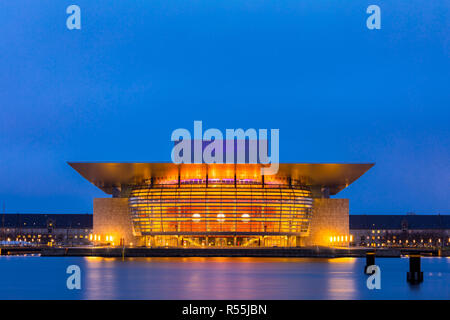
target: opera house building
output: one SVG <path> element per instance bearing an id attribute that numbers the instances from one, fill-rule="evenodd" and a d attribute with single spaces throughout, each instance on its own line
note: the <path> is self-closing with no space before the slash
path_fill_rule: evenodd
<path id="1" fill-rule="evenodd" d="M 92 241 L 99 244 L 162 247 L 274 247 L 346 245 L 352 240 L 349 231 L 349 199 L 331 198 L 363 175 L 374 164 L 304 164 L 280 163 L 278 174 L 267 176 L 261 175 L 262 164 L 185 164 L 163 163 L 68 163 L 80 174 L 111 197 L 94 199 L 94 212 Z"/>

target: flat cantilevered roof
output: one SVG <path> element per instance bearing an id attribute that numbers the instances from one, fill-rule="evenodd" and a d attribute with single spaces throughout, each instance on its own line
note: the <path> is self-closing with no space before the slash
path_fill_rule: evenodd
<path id="1" fill-rule="evenodd" d="M 171 180 L 184 179 L 194 179 L 205 178 L 208 173 L 208 179 L 222 178 L 248 178 L 261 179 L 261 168 L 269 165 L 257 164 L 189 164 L 110 162 L 106 163 L 94 162 L 69 162 L 70 166 L 86 179 L 108 194 L 112 194 L 114 188 L 140 184 L 152 178 L 162 178 Z M 304 184 L 310 186 L 328 187 L 333 196 L 352 183 L 372 167 L 375 163 L 359 163 L 355 164 L 343 163 L 280 163 L 278 172 L 274 178 L 289 178 L 300 181 Z"/>

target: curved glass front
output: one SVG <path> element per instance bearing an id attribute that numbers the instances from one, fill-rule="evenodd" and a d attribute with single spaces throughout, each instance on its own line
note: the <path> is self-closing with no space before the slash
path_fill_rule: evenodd
<path id="1" fill-rule="evenodd" d="M 311 192 L 305 187 L 281 185 L 241 184 L 219 184 L 209 185 L 201 184 L 145 185 L 134 188 L 129 197 L 129 205 L 135 232 L 140 236 L 153 235 L 258 235 L 304 235 L 308 232 L 309 222 L 311 217 L 313 201 Z"/>

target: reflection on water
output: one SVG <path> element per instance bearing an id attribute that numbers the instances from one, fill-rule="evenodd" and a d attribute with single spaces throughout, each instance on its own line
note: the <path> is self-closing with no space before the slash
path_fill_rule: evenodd
<path id="1" fill-rule="evenodd" d="M 357 295 L 355 281 L 355 277 L 353 277 L 353 272 L 349 270 L 347 266 L 356 262 L 356 258 L 339 258 L 335 259 L 328 259 L 329 266 L 328 273 L 333 276 L 327 278 L 328 281 L 327 286 L 327 290 L 325 291 L 327 295 L 326 299 L 357 299 Z"/>
<path id="2" fill-rule="evenodd" d="M 377 264 L 381 267 L 382 290 L 368 290 L 366 286 L 367 276 L 363 274 L 365 259 L 353 258 L 322 259 L 294 258 L 133 258 L 124 259 L 87 257 L 4 257 L 0 258 L 0 299 L 449 299 L 450 267 L 450 258 L 423 258 L 422 265 L 425 281 L 420 286 L 409 286 L 406 281 L 406 272 L 409 268 L 408 259 L 393 258 L 377 259 Z M 66 289 L 66 267 L 72 264 L 78 264 L 82 271 L 82 289 L 78 291 Z"/>

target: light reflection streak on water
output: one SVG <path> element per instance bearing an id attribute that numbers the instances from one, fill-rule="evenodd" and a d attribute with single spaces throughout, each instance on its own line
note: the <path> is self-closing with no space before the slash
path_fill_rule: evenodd
<path id="1" fill-rule="evenodd" d="M 28 257 L 0 256 L 0 299 L 450 299 L 449 285 L 450 281 L 450 258 L 422 258 L 422 269 L 424 273 L 424 282 L 418 286 L 409 286 L 406 281 L 406 272 L 409 268 L 408 258 L 399 259 L 393 258 L 376 259 L 376 264 L 380 266 L 382 277 L 382 290 L 368 290 L 366 286 L 367 276 L 363 274 L 365 259 L 361 258 L 330 259 L 308 258 L 128 258 L 123 261 L 119 258 L 71 257 Z M 66 268 L 73 264 L 79 265 L 82 272 L 82 290 L 68 290 L 66 286 L 67 275 Z"/>
<path id="2" fill-rule="evenodd" d="M 355 263 L 356 259 L 352 258 L 324 259 L 292 258 L 134 258 L 122 260 L 122 259 L 86 257 L 86 299 L 114 299 L 123 297 L 123 293 L 127 292 L 128 298 L 169 299 L 281 299 L 301 298 L 308 295 L 314 299 L 350 299 L 355 298 L 355 286 L 351 271 L 345 271 Z"/>

